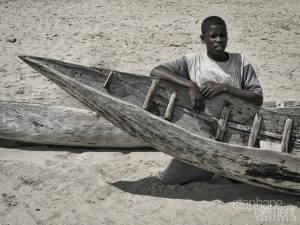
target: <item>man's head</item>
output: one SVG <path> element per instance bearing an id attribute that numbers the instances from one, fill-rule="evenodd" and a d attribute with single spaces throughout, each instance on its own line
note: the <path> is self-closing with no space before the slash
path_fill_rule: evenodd
<path id="1" fill-rule="evenodd" d="M 225 21 L 221 18 L 216 16 L 210 16 L 205 19 L 202 23 L 201 28 L 202 34 L 200 35 L 202 42 L 206 44 L 207 48 L 208 54 L 212 56 L 219 56 L 224 55 L 227 44 L 228 39 L 227 34 L 227 29 Z"/>
<path id="2" fill-rule="evenodd" d="M 221 25 L 225 26 L 226 29 L 226 24 L 224 20 L 221 18 L 217 16 L 211 16 L 206 18 L 205 18 L 202 23 L 201 26 L 201 31 L 203 36 L 207 31 L 208 31 L 211 26 L 216 25 Z"/>

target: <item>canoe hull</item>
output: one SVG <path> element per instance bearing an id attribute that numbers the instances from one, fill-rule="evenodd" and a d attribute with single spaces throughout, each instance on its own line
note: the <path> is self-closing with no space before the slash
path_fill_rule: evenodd
<path id="1" fill-rule="evenodd" d="M 267 188 L 278 191 L 300 195 L 300 157 L 295 155 L 230 144 L 215 141 L 196 134 L 178 125 L 165 120 L 129 102 L 113 97 L 109 94 L 86 85 L 76 80 L 50 68 L 45 67 L 42 63 L 36 62 L 31 62 L 34 63 L 33 67 L 83 103 L 121 129 L 133 136 L 142 140 L 151 146 L 176 158 L 185 162 L 216 173 L 225 176 L 254 185 Z"/>
<path id="2" fill-rule="evenodd" d="M 15 102 L 10 102 L 0 101 L 0 138 L 17 141 L 42 144 L 70 146 L 93 147 L 118 148 L 129 148 L 146 147 L 146 144 L 138 139 L 134 138 L 121 130 L 103 118 L 96 115 L 96 113 L 86 110 L 67 107 Z"/>

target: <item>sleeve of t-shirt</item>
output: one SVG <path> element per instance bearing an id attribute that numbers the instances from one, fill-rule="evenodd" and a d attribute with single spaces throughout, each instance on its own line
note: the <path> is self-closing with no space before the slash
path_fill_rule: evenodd
<path id="1" fill-rule="evenodd" d="M 187 65 L 185 56 L 184 55 L 179 58 L 174 60 L 172 60 L 162 64 L 161 65 L 167 68 L 181 76 L 185 77 L 185 78 L 189 79 L 189 74 Z"/>
<path id="2" fill-rule="evenodd" d="M 245 58 L 243 68 L 243 74 L 242 85 L 241 87 L 242 89 L 254 91 L 254 93 L 260 96 L 263 96 L 262 89 L 262 88 L 258 79 L 255 71 L 251 64 Z"/>

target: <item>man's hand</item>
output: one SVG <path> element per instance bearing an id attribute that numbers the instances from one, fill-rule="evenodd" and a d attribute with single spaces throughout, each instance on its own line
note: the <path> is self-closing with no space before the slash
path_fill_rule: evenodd
<path id="1" fill-rule="evenodd" d="M 207 84 L 200 88 L 201 94 L 206 98 L 211 98 L 221 93 L 225 92 L 231 95 L 244 100 L 248 102 L 259 106 L 261 105 L 263 101 L 263 97 L 259 95 L 255 94 L 255 92 L 251 90 L 245 90 L 230 86 L 231 85 L 225 84 L 221 84 L 213 82 L 208 82 Z"/>
<path id="2" fill-rule="evenodd" d="M 203 86 L 200 90 L 202 95 L 207 98 L 209 99 L 221 93 L 226 91 L 227 84 L 223 84 L 212 82 L 208 82 L 207 84 Z"/>
<path id="3" fill-rule="evenodd" d="M 204 99 L 197 84 L 191 80 L 179 75 L 175 73 L 169 69 L 163 66 L 158 66 L 153 69 L 150 73 L 151 76 L 154 76 L 161 79 L 170 81 L 186 87 L 189 88 L 189 93 L 191 100 L 192 104 L 192 108 L 194 112 L 198 112 L 203 111 L 205 107 L 204 100 Z"/>
<path id="4" fill-rule="evenodd" d="M 199 113 L 199 112 L 204 110 L 205 106 L 204 99 L 198 86 L 196 83 L 193 83 L 189 89 L 189 94 L 191 99 L 192 105 L 192 107 L 193 111 Z"/>

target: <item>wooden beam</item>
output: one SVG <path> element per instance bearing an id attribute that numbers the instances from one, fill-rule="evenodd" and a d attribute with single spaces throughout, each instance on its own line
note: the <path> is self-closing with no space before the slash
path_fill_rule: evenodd
<path id="1" fill-rule="evenodd" d="M 287 117 L 285 124 L 283 133 L 282 137 L 281 148 L 282 152 L 283 152 L 287 153 L 288 151 L 288 145 L 290 137 L 293 121 L 292 119 L 288 118 Z"/>
<path id="2" fill-rule="evenodd" d="M 143 109 L 148 109 L 151 102 L 156 89 L 157 88 L 159 83 L 159 79 L 153 79 L 153 80 L 147 94 L 143 104 Z"/>
<path id="3" fill-rule="evenodd" d="M 272 142 L 268 141 L 260 140 L 260 149 L 265 149 L 274 151 L 279 152 L 281 152 L 281 144 L 279 143 Z"/>
<path id="4" fill-rule="evenodd" d="M 222 110 L 218 126 L 217 131 L 215 136 L 215 140 L 220 141 L 224 140 L 223 139 L 226 127 L 228 118 L 229 117 L 230 109 L 228 104 L 225 104 L 222 109 Z"/>
<path id="5" fill-rule="evenodd" d="M 228 122 L 227 125 L 228 128 L 235 129 L 241 131 L 247 132 L 251 132 L 251 127 L 249 126 L 247 126 L 239 124 L 232 122 Z M 281 140 L 282 136 L 282 135 L 277 133 L 268 131 L 264 131 L 260 130 L 259 133 L 260 135 L 264 135 L 264 136 L 273 138 Z"/>
<path id="6" fill-rule="evenodd" d="M 147 147 L 147 144 L 138 139 L 134 138 L 116 127 L 102 117 L 99 117 L 97 114 L 87 110 L 62 106 L 58 106 L 41 104 L 37 104 L 22 102 L 0 101 L 0 138 L 23 142 L 41 144 L 67 146 L 94 147 L 115 148 L 124 148 Z M 0 145 L 2 145 L 2 140 L 0 140 Z"/>
<path id="7" fill-rule="evenodd" d="M 256 114 L 254 119 L 253 123 L 249 137 L 247 146 L 252 147 L 255 145 L 259 130 L 260 124 L 261 124 L 262 116 L 258 114 Z"/>
<path id="8" fill-rule="evenodd" d="M 112 80 L 114 72 L 114 70 L 112 70 L 106 80 L 103 86 L 104 86 L 104 88 L 108 90 Z"/>
<path id="9" fill-rule="evenodd" d="M 281 101 L 277 101 L 276 103 L 276 107 L 279 108 L 284 108 L 285 107 L 285 103 Z"/>
<path id="10" fill-rule="evenodd" d="M 175 92 L 173 92 L 170 98 L 166 111 L 164 117 L 165 119 L 170 120 L 172 116 L 173 112 L 176 99 L 177 95 L 177 93 Z"/>

